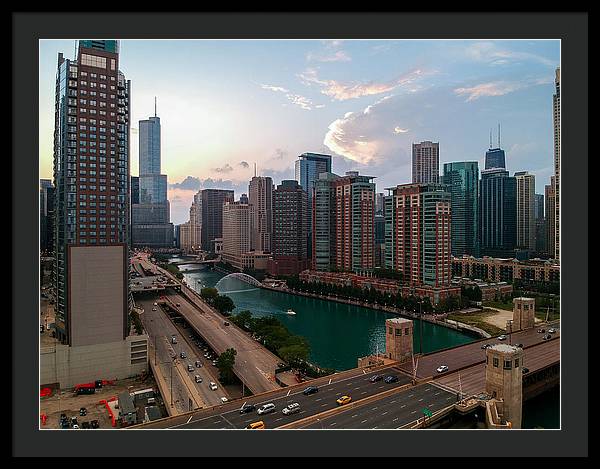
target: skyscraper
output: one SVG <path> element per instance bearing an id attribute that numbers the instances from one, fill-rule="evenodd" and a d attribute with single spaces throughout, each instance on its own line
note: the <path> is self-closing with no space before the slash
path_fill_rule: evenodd
<path id="1" fill-rule="evenodd" d="M 544 194 L 535 194 L 535 206 L 534 210 L 535 228 L 535 251 L 539 254 L 547 253 L 546 240 L 547 242 L 546 224 L 544 208 Z"/>
<path id="2" fill-rule="evenodd" d="M 134 246 L 159 248 L 164 247 L 173 247 L 174 226 L 170 221 L 170 206 L 167 196 L 167 176 L 161 174 L 161 128 L 160 119 L 156 114 L 155 106 L 155 116 L 139 121 L 139 204 L 132 204 L 132 242 Z"/>
<path id="3" fill-rule="evenodd" d="M 307 152 L 300 155 L 295 163 L 295 178 L 307 194 L 307 211 L 306 215 L 307 219 L 307 252 L 310 259 L 312 255 L 312 245 L 313 201 L 312 203 L 314 182 L 319 178 L 319 174 L 332 171 L 332 159 L 331 155 Z"/>
<path id="4" fill-rule="evenodd" d="M 214 240 L 223 237 L 223 206 L 225 202 L 233 202 L 234 198 L 234 190 L 212 189 L 204 189 L 200 191 L 201 207 L 201 242 L 202 250 L 208 252 L 214 253 Z"/>
<path id="5" fill-rule="evenodd" d="M 387 268 L 401 272 L 406 283 L 412 286 L 427 285 L 434 287 L 444 287 L 450 285 L 451 275 L 451 194 L 441 184 L 404 184 L 388 190 L 389 194 L 385 199 L 386 206 L 385 247 L 385 264 Z"/>
<path id="6" fill-rule="evenodd" d="M 485 155 L 485 170 L 494 169 L 506 169 L 505 154 L 504 150 L 501 149 L 500 142 L 500 125 L 498 125 L 498 133 L 497 140 L 498 146 L 495 148 L 492 147 L 492 133 L 490 130 L 490 145 L 488 150 Z"/>
<path id="7" fill-rule="evenodd" d="M 131 182 L 130 184 L 131 204 L 138 204 L 140 203 L 139 182 L 139 177 L 135 176 L 131 176 L 130 178 Z"/>
<path id="8" fill-rule="evenodd" d="M 51 180 L 45 179 L 40 179 L 40 251 L 51 252 L 54 248 L 54 198 L 55 190 Z"/>
<path id="9" fill-rule="evenodd" d="M 249 183 L 248 201 L 253 207 L 253 219 L 251 225 L 251 249 L 256 251 L 267 252 L 271 252 L 271 240 L 273 228 L 273 182 L 271 177 L 254 176 Z"/>
<path id="10" fill-rule="evenodd" d="M 439 181 L 439 143 L 434 143 L 430 141 L 424 141 L 420 143 L 412 143 L 412 183 L 433 183 L 437 184 Z"/>
<path id="11" fill-rule="evenodd" d="M 546 240 L 546 251 L 551 258 L 554 258 L 556 254 L 555 244 L 556 234 L 555 226 L 556 228 L 555 218 L 556 214 L 555 203 L 556 199 L 555 194 L 555 177 L 551 176 L 550 184 L 545 186 L 545 203 L 546 233 L 547 235 Z"/>
<path id="12" fill-rule="evenodd" d="M 308 264 L 306 240 L 306 225 L 307 195 L 305 190 L 294 180 L 284 180 L 273 192 L 273 232 L 272 247 L 273 257 L 268 270 L 275 275 L 289 275 L 296 274 L 308 268 Z"/>
<path id="13" fill-rule="evenodd" d="M 251 229 L 252 205 L 244 204 L 232 201 L 224 201 L 222 209 L 223 250 L 222 255 L 222 260 L 242 271 L 244 267 L 242 255 L 250 251 L 251 243 Z"/>
<path id="14" fill-rule="evenodd" d="M 119 68 L 119 43 L 113 40 L 83 40 L 78 42 L 77 59 L 71 60 L 59 53 L 56 80 L 54 162 L 54 182 L 56 189 L 55 231 L 57 236 L 54 273 L 56 298 L 56 334 L 61 344 L 55 345 L 54 353 L 41 356 L 42 383 L 59 381 L 63 387 L 105 376 L 118 379 L 128 377 L 145 370 L 147 365 L 146 336 L 130 336 L 129 309 L 128 255 L 129 239 L 129 100 L 131 85 Z M 53 360 L 54 366 L 44 364 L 45 360 Z M 51 371 L 52 377 L 45 376 Z"/>
<path id="15" fill-rule="evenodd" d="M 444 164 L 444 172 L 443 181 L 447 186 L 447 191 L 451 194 L 452 234 L 452 255 L 459 256 L 466 254 L 479 257 L 479 238 L 478 234 L 479 218 L 479 171 L 477 162 L 454 162 Z"/>
<path id="16" fill-rule="evenodd" d="M 535 252 L 535 176 L 524 171 L 514 173 L 517 185 L 517 247 Z"/>
<path id="17" fill-rule="evenodd" d="M 508 171 L 499 168 L 481 171 L 479 206 L 480 204 L 480 247 L 482 255 L 494 257 L 514 257 L 517 240 L 516 190 L 516 179 L 509 176 Z"/>
<path id="18" fill-rule="evenodd" d="M 555 70 L 555 93 L 553 96 L 553 117 L 554 139 L 554 195 L 555 199 L 554 204 L 555 213 L 554 218 L 554 259 L 560 260 L 560 185 L 561 137 L 560 133 L 561 115 L 560 92 L 560 67 Z"/>
<path id="19" fill-rule="evenodd" d="M 313 265 L 317 270 L 368 271 L 374 269 L 374 227 L 375 205 L 375 185 L 372 181 L 375 177 L 360 175 L 355 171 L 350 171 L 341 177 L 331 173 L 321 173 L 315 183 L 313 205 L 314 219 L 313 243 L 315 247 L 312 258 Z"/>

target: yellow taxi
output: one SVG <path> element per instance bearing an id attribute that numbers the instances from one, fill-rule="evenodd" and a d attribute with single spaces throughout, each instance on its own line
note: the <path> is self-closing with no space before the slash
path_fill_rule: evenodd
<path id="1" fill-rule="evenodd" d="M 265 425 L 263 421 L 258 421 L 250 424 L 245 428 L 249 429 L 265 429 Z"/>
<path id="2" fill-rule="evenodd" d="M 345 395 L 341 397 L 336 401 L 339 406 L 344 405 L 350 403 L 352 399 L 350 396 Z"/>

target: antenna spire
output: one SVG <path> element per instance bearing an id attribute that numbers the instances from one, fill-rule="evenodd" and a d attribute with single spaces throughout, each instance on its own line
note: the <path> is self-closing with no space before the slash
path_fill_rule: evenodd
<path id="1" fill-rule="evenodd" d="M 256 163 L 256 161 L 254 164 L 254 177 L 258 176 L 257 175 Z"/>
<path id="2" fill-rule="evenodd" d="M 490 127 L 490 142 L 489 147 L 491 150 L 492 146 L 492 130 Z"/>
<path id="3" fill-rule="evenodd" d="M 501 147 L 500 142 L 500 133 L 501 127 L 499 122 L 498 124 L 498 148 L 500 148 Z"/>
<path id="4" fill-rule="evenodd" d="M 157 117 L 157 98 L 155 95 L 155 117 Z"/>

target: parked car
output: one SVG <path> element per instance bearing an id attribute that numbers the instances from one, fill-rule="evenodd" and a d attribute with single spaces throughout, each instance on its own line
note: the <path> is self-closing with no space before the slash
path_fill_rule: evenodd
<path id="1" fill-rule="evenodd" d="M 228 326 L 231 324 L 229 322 L 225 321 L 224 322 L 224 326 Z"/>
<path id="2" fill-rule="evenodd" d="M 445 365 L 441 365 L 435 370 L 439 373 L 442 373 L 448 371 L 449 367 Z"/>
<path id="3" fill-rule="evenodd" d="M 214 360 L 211 362 L 213 366 L 217 366 L 217 360 Z"/>
<path id="4" fill-rule="evenodd" d="M 281 412 L 286 415 L 294 414 L 300 412 L 300 404 L 298 403 L 292 403 L 284 408 Z"/>
<path id="5" fill-rule="evenodd" d="M 542 329 L 538 329 L 537 332 L 540 333 L 545 333 L 545 329 L 541 328 Z"/>
<path id="6" fill-rule="evenodd" d="M 524 348 L 523 344 L 519 343 L 514 345 L 516 346 L 515 347 L 523 349 L 521 348 Z"/>
<path id="7" fill-rule="evenodd" d="M 529 369 L 525 367 L 522 368 L 522 373 L 524 374 L 529 372 Z"/>
<path id="8" fill-rule="evenodd" d="M 87 414 L 87 409 L 85 407 L 81 407 L 79 411 L 79 415 L 82 416 L 86 416 Z"/>
<path id="9" fill-rule="evenodd" d="M 319 390 L 317 386 L 309 386 L 303 390 L 303 394 L 306 395 L 314 394 L 315 393 Z"/>
<path id="10" fill-rule="evenodd" d="M 176 307 L 180 307 L 181 306 L 180 303 L 176 303 Z"/>
<path id="11" fill-rule="evenodd" d="M 388 384 L 398 382 L 399 379 L 398 376 L 393 375 L 389 375 L 384 378 L 384 382 Z"/>
<path id="12" fill-rule="evenodd" d="M 250 403 L 245 403 L 240 409 L 240 414 L 248 413 L 249 412 L 254 411 L 256 407 L 255 405 Z"/>
<path id="13" fill-rule="evenodd" d="M 543 340 L 548 340 L 552 338 L 552 335 L 551 334 L 547 334 L 543 336 Z"/>
<path id="14" fill-rule="evenodd" d="M 381 375 L 375 375 L 370 378 L 370 382 L 374 383 L 375 382 L 379 381 L 383 379 L 383 376 Z"/>
<path id="15" fill-rule="evenodd" d="M 337 398 L 336 403 L 340 406 L 345 405 L 351 402 L 351 400 L 352 400 L 350 396 L 344 395 L 345 396 L 341 396 L 338 400 Z"/>
<path id="16" fill-rule="evenodd" d="M 260 415 L 266 414 L 274 411 L 275 409 L 275 404 L 271 403 L 268 403 L 261 406 L 257 409 L 257 413 Z"/>

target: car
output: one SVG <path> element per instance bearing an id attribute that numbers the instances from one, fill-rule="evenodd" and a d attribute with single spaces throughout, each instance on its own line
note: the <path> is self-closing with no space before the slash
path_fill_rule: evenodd
<path id="1" fill-rule="evenodd" d="M 375 375 L 370 378 L 370 382 L 374 383 L 383 379 L 383 376 L 381 375 Z"/>
<path id="2" fill-rule="evenodd" d="M 398 382 L 399 379 L 398 376 L 393 375 L 389 375 L 384 378 L 384 382 L 388 384 Z"/>
<path id="3" fill-rule="evenodd" d="M 524 348 L 524 345 L 520 343 L 516 344 L 515 343 L 515 347 L 523 349 L 521 348 Z"/>
<path id="4" fill-rule="evenodd" d="M 240 414 L 248 413 L 249 412 L 254 411 L 256 408 L 255 404 L 247 403 L 240 408 Z"/>
<path id="5" fill-rule="evenodd" d="M 542 329 L 538 329 L 537 332 L 538 333 L 545 333 L 545 329 L 541 328 Z"/>
<path id="6" fill-rule="evenodd" d="M 501 341 L 506 340 L 507 336 L 505 335 L 501 335 L 496 338 Z"/>
<path id="7" fill-rule="evenodd" d="M 548 333 L 552 334 L 557 332 L 558 331 L 554 328 L 550 328 L 548 331 Z"/>
<path id="8" fill-rule="evenodd" d="M 87 409 L 85 407 L 81 407 L 79 411 L 79 415 L 82 416 L 86 416 L 87 414 Z"/>
<path id="9" fill-rule="evenodd" d="M 184 359 L 186 358 L 186 354 L 185 352 L 181 352 L 180 354 L 180 358 Z"/>
<path id="10" fill-rule="evenodd" d="M 548 340 L 552 338 L 552 335 L 551 334 L 547 334 L 543 336 L 543 340 Z"/>
<path id="11" fill-rule="evenodd" d="M 336 403 L 340 406 L 345 405 L 351 402 L 352 398 L 350 396 L 344 395 L 345 396 L 341 396 L 338 400 L 337 398 Z"/>
<path id="12" fill-rule="evenodd" d="M 91 421 L 90 422 L 91 428 L 98 429 L 96 428 L 100 428 L 98 420 L 93 420 Z"/>
<path id="13" fill-rule="evenodd" d="M 211 381 L 209 384 L 209 388 L 214 391 L 217 390 L 217 384 Z"/>
<path id="14" fill-rule="evenodd" d="M 294 414 L 300 412 L 300 404 L 298 403 L 292 403 L 285 407 L 281 412 L 285 415 L 289 415 Z"/>
<path id="15" fill-rule="evenodd" d="M 70 421 L 70 425 L 73 426 L 78 424 L 78 422 L 77 417 L 73 416 L 75 417 L 71 417 Z"/>
<path id="16" fill-rule="evenodd" d="M 485 343 L 487 344 L 483 344 L 481 347 L 482 350 L 484 350 L 492 346 L 490 345 L 492 344 Z"/>
<path id="17" fill-rule="evenodd" d="M 319 389 L 318 388 L 317 386 L 309 386 L 303 390 L 303 394 L 306 395 L 317 393 Z"/>
<path id="18" fill-rule="evenodd" d="M 73 424 L 72 428 L 74 429 L 78 429 L 80 428 L 78 424 Z"/>
<path id="19" fill-rule="evenodd" d="M 445 365 L 441 365 L 435 370 L 439 373 L 442 373 L 448 371 L 449 367 Z"/>
<path id="20" fill-rule="evenodd" d="M 171 343 L 173 344 L 177 344 L 177 340 L 176 337 L 173 336 L 171 339 Z"/>
<path id="21" fill-rule="evenodd" d="M 214 360 L 211 362 L 213 366 L 217 366 L 217 360 Z"/>
<path id="22" fill-rule="evenodd" d="M 529 369 L 525 367 L 522 368 L 522 373 L 524 374 L 529 372 Z"/>
<path id="23" fill-rule="evenodd" d="M 196 370 L 195 369 L 193 365 L 192 364 L 188 364 L 188 368 L 187 366 L 188 372 L 192 372 Z"/>
<path id="24" fill-rule="evenodd" d="M 275 404 L 271 403 L 268 403 L 261 406 L 257 409 L 257 414 L 261 415 L 269 413 L 274 411 L 275 409 Z"/>
<path id="25" fill-rule="evenodd" d="M 202 383 L 202 377 L 198 376 L 200 375 L 195 375 L 195 382 L 198 383 Z"/>
<path id="26" fill-rule="evenodd" d="M 188 338 L 193 339 L 194 335 L 193 337 L 193 334 L 188 336 L 190 337 Z"/>
<path id="27" fill-rule="evenodd" d="M 265 425 L 263 421 L 259 421 L 251 423 L 245 428 L 250 429 L 264 429 L 265 427 Z"/>
<path id="28" fill-rule="evenodd" d="M 176 307 L 180 307 L 181 306 L 180 303 L 176 303 Z"/>
<path id="29" fill-rule="evenodd" d="M 229 322 L 225 321 L 223 322 L 224 326 L 228 326 L 231 324 Z"/>
<path id="30" fill-rule="evenodd" d="M 222 403 L 224 403 L 228 402 L 228 399 L 225 397 L 221 397 L 220 399 Z"/>
<path id="31" fill-rule="evenodd" d="M 196 360 L 195 362 L 195 366 L 198 368 L 202 367 L 202 362 L 201 364 L 200 360 Z"/>

